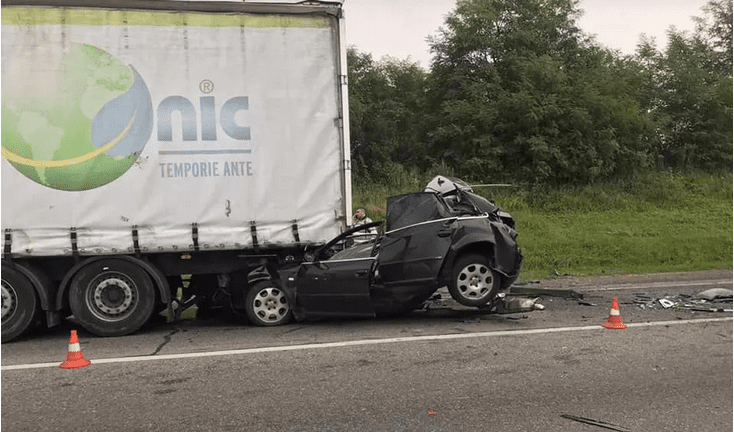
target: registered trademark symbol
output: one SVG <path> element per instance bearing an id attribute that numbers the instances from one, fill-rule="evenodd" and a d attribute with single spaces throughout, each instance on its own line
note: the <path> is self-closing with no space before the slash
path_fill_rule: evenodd
<path id="1" fill-rule="evenodd" d="M 199 86 L 200 87 L 200 91 L 207 94 L 212 92 L 214 87 L 213 81 L 206 79 L 202 81 L 201 82 Z"/>

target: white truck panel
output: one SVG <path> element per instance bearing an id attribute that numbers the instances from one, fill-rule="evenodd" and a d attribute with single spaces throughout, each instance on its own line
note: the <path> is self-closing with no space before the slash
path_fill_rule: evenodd
<path id="1" fill-rule="evenodd" d="M 200 249 L 223 250 L 253 246 L 251 226 L 254 222 L 259 245 L 294 243 L 294 220 L 301 242 L 324 242 L 339 233 L 350 205 L 344 170 L 345 136 L 339 119 L 343 117 L 340 45 L 338 19 L 328 15 L 242 14 L 47 8 L 2 6 L 2 230 L 11 230 L 13 255 L 70 255 L 70 229 L 75 227 L 80 254 L 130 253 L 133 247 L 132 226 L 137 227 L 140 247 L 149 253 L 192 250 L 192 224 L 197 223 Z"/>

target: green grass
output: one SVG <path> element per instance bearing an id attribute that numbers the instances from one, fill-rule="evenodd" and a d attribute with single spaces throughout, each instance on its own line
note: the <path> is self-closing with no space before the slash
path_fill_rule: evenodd
<path id="1" fill-rule="evenodd" d="M 721 269 L 732 267 L 732 173 L 719 174 L 655 172 L 642 175 L 632 180 L 576 187 L 554 188 L 545 187 L 475 188 L 476 192 L 494 201 L 515 217 L 519 234 L 518 242 L 526 255 L 520 281 L 564 276 L 623 274 Z M 355 177 L 353 189 L 355 208 L 363 207 L 374 220 L 384 220 L 385 199 L 392 195 L 420 190 L 435 173 L 418 174 L 403 172 L 385 180 L 388 184 L 362 184 Z"/>

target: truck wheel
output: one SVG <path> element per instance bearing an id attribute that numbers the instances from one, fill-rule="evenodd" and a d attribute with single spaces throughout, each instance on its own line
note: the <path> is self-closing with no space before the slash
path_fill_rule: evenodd
<path id="1" fill-rule="evenodd" d="M 38 309 L 38 302 L 35 291 L 31 282 L 21 273 L 9 265 L 2 265 L 1 286 L 2 308 L 1 329 L 1 342 L 4 343 L 16 338 L 28 330 L 34 324 Z"/>
<path id="2" fill-rule="evenodd" d="M 84 266 L 72 279 L 69 297 L 70 306 L 74 316 L 85 329 L 98 336 L 119 336 L 129 334 L 139 329 L 151 317 L 155 304 L 155 290 L 150 278 L 146 271 L 132 262 L 116 259 L 103 259 Z"/>
<path id="3" fill-rule="evenodd" d="M 501 276 L 489 267 L 487 258 L 478 254 L 467 254 L 460 257 L 456 262 L 453 268 L 452 277 L 448 288 L 452 298 L 462 305 L 469 306 L 481 306 L 485 304 L 495 296 L 499 288 L 501 281 Z"/>
<path id="4" fill-rule="evenodd" d="M 290 321 L 292 315 L 289 303 L 283 290 L 273 283 L 269 281 L 259 281 L 249 291 L 247 295 L 245 311 L 251 323 L 258 326 L 274 326 L 284 324 Z"/>

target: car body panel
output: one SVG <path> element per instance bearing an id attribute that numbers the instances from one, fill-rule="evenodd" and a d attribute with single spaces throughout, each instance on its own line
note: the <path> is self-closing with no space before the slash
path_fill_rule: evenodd
<path id="1" fill-rule="evenodd" d="M 453 238 L 451 250 L 453 256 L 459 255 L 464 248 L 481 244 L 488 248 L 486 252 L 490 257 L 490 267 L 506 276 L 515 275 L 519 270 L 516 264 L 516 246 L 514 230 L 500 222 L 492 221 L 485 217 L 467 217 L 457 220 L 460 227 Z"/>
<path id="2" fill-rule="evenodd" d="M 379 270 L 382 283 L 387 286 L 394 285 L 408 285 L 432 283 L 436 282 L 445 257 L 451 245 L 452 234 L 457 228 L 456 218 L 449 218 L 422 223 L 406 227 L 386 233 L 379 247 Z"/>
<path id="3" fill-rule="evenodd" d="M 304 317 L 315 316 L 337 316 L 370 317 L 375 316 L 371 301 L 370 292 L 370 278 L 377 259 L 373 257 L 341 260 L 328 260 L 301 264 L 297 274 L 297 287 L 296 296 L 298 304 L 302 309 Z"/>
<path id="4" fill-rule="evenodd" d="M 387 232 L 367 241 L 355 238 L 357 227 L 345 232 L 317 250 L 315 261 L 302 263 L 294 268 L 280 272 L 281 283 L 291 303 L 296 319 L 342 316 L 347 317 L 369 317 L 378 314 L 415 310 L 439 288 L 446 285 L 452 275 L 454 262 L 464 253 L 486 255 L 489 266 L 503 276 L 502 290 L 506 288 L 518 277 L 523 256 L 516 243 L 517 234 L 513 218 L 493 203 L 471 192 L 470 187 L 457 183 L 452 191 L 445 179 L 441 186 L 441 192 L 432 191 L 401 195 L 389 199 L 387 205 Z"/>

